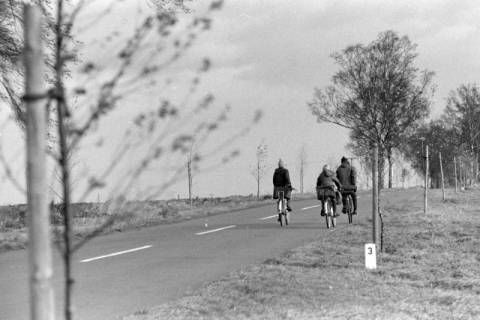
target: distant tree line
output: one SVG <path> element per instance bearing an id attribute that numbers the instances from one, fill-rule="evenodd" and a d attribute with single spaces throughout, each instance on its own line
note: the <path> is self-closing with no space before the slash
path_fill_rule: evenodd
<path id="1" fill-rule="evenodd" d="M 409 135 L 403 146 L 403 151 L 407 159 L 411 161 L 413 167 L 420 173 L 425 174 L 424 146 L 428 145 L 430 149 L 429 169 L 431 187 L 438 188 L 441 182 L 440 164 L 438 154 L 442 154 L 445 177 L 445 183 L 452 186 L 455 184 L 455 170 L 459 186 L 468 186 L 478 182 L 479 171 L 480 133 L 480 88 L 474 84 L 465 84 L 450 92 L 445 110 L 439 119 L 433 120 L 420 126 Z"/>

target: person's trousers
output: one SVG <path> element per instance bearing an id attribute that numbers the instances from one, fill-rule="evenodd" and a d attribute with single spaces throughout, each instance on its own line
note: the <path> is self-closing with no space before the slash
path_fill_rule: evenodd
<path id="1" fill-rule="evenodd" d="M 337 205 L 336 200 L 334 194 L 333 196 L 329 196 L 329 198 L 331 199 L 332 209 L 333 207 L 333 212 L 336 216 L 337 209 Z M 324 207 L 324 201 L 326 200 L 321 200 L 322 204 L 322 208 L 321 210 L 323 213 L 324 209 L 323 209 Z"/>

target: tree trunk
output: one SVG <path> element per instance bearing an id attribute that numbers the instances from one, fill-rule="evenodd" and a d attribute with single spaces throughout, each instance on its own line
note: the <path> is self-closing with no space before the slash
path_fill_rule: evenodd
<path id="1" fill-rule="evenodd" d="M 393 167 L 392 151 L 390 147 L 387 151 L 387 157 L 389 169 L 388 182 L 388 187 L 390 190 L 393 186 Z"/>
<path id="2" fill-rule="evenodd" d="M 454 170 L 455 186 L 455 193 L 459 192 L 458 191 L 458 184 L 457 180 L 458 182 L 457 173 L 457 166 L 456 157 L 454 157 Z"/>
<path id="3" fill-rule="evenodd" d="M 441 175 L 441 183 L 442 191 L 443 201 L 447 200 L 446 199 L 445 193 L 444 178 L 443 167 L 442 160 L 442 156 L 440 152 L 439 154 L 439 159 Z"/>
<path id="4" fill-rule="evenodd" d="M 379 216 L 378 212 L 379 204 L 379 188 L 377 183 L 379 175 L 379 153 L 378 146 L 376 143 L 374 146 L 372 158 L 373 158 L 372 169 L 372 231 L 373 235 L 372 239 L 378 249 L 380 243 L 380 239 Z"/>
<path id="5" fill-rule="evenodd" d="M 378 186 L 379 190 L 380 190 L 384 189 L 385 185 L 385 153 L 383 149 L 384 148 L 379 148 L 378 165 Z"/>
<path id="6" fill-rule="evenodd" d="M 472 154 L 471 164 L 470 173 L 470 185 L 473 185 L 475 182 L 475 157 L 473 153 Z"/>
<path id="7" fill-rule="evenodd" d="M 25 4 L 24 13 L 24 31 L 25 47 L 24 51 L 25 67 L 25 88 L 26 96 L 31 96 L 32 100 L 27 100 L 26 107 L 27 174 L 28 228 L 29 239 L 28 246 L 30 282 L 30 319 L 35 320 L 53 320 L 55 315 L 52 279 L 53 274 L 52 263 L 51 242 L 49 220 L 49 209 L 47 196 L 48 182 L 46 174 L 46 131 L 47 117 L 44 100 L 32 97 L 40 96 L 46 92 L 43 78 L 44 72 L 44 67 L 41 43 L 41 11 L 36 7 Z"/>
<path id="8" fill-rule="evenodd" d="M 475 185 L 478 181 L 479 169 L 479 157 L 478 153 L 475 153 L 475 166 L 474 181 Z"/>
<path id="9" fill-rule="evenodd" d="M 426 215 L 428 211 L 428 198 L 429 178 L 429 152 L 428 145 L 426 145 L 425 150 L 425 174 L 424 193 L 424 214 Z"/>

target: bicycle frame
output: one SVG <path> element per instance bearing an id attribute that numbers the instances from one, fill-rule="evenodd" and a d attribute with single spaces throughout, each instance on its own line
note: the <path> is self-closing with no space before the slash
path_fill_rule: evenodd
<path id="1" fill-rule="evenodd" d="M 278 198 L 277 207 L 279 213 L 285 213 L 286 211 L 286 200 L 284 196 L 284 191 L 279 191 L 278 194 L 279 200 Z"/>
<path id="2" fill-rule="evenodd" d="M 286 208 L 287 200 L 285 197 L 285 192 L 283 191 L 278 191 L 278 197 L 277 208 L 279 217 L 278 220 L 280 222 L 280 226 L 283 226 L 283 222 L 286 225 L 288 225 L 289 216 Z"/>

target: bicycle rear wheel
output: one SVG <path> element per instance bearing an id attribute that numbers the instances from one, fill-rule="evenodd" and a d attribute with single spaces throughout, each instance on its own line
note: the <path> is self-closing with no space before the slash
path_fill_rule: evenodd
<path id="1" fill-rule="evenodd" d="M 332 201 L 330 199 L 326 199 L 325 202 L 325 214 L 327 229 L 334 228 L 336 224 L 336 219 L 333 214 L 333 210 L 332 205 L 330 201 Z"/>
<path id="2" fill-rule="evenodd" d="M 279 210 L 280 210 L 279 214 L 279 218 L 280 226 L 287 225 L 288 225 L 288 221 L 286 205 L 286 200 L 284 199 L 282 199 L 280 204 L 279 205 Z"/>
<path id="3" fill-rule="evenodd" d="M 321 211 L 322 211 L 326 214 L 324 215 L 325 217 L 326 225 L 327 229 L 330 228 L 330 224 L 328 216 L 327 209 L 326 200 L 324 199 L 322 199 L 321 206 L 322 207 Z"/>
<path id="4" fill-rule="evenodd" d="M 329 199 L 328 202 L 328 208 L 329 212 L 328 216 L 330 217 L 331 223 L 331 227 L 334 228 L 335 228 L 336 224 L 336 219 L 335 215 L 333 211 L 333 206 L 331 202 L 333 200 Z M 334 199 L 333 201 L 335 201 Z"/>
<path id="5" fill-rule="evenodd" d="M 331 220 L 331 224 L 334 229 L 336 226 L 336 218 L 333 212 L 333 208 L 331 208 L 331 214 L 330 216 Z"/>
<path id="6" fill-rule="evenodd" d="M 347 199 L 347 208 L 348 220 L 349 224 L 353 223 L 353 200 L 351 195 L 348 195 L 346 201 Z"/>

